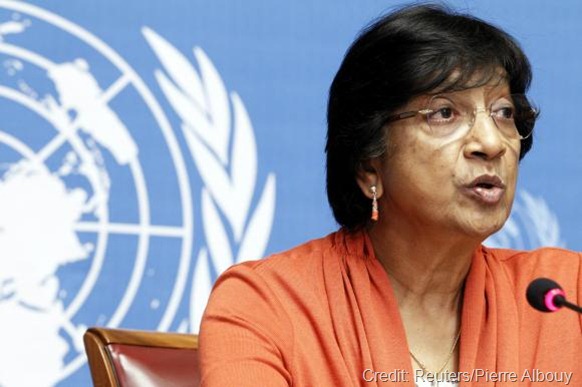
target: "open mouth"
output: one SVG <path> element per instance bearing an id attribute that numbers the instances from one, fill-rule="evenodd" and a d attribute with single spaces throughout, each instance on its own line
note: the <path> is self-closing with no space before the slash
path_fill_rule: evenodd
<path id="1" fill-rule="evenodd" d="M 472 182 L 467 185 L 470 187 L 479 187 L 483 188 L 488 189 L 496 187 L 505 189 L 505 185 L 500 177 L 496 175 L 481 175 L 473 180 Z"/>
<path id="2" fill-rule="evenodd" d="M 476 187 L 486 188 L 484 189 L 489 189 L 495 187 L 495 185 L 490 183 L 478 183 L 477 182 Z"/>
<path id="3" fill-rule="evenodd" d="M 466 186 L 465 192 L 471 197 L 481 203 L 490 205 L 499 203 L 501 200 L 505 191 L 505 185 L 501 179 L 495 175 L 482 175 L 473 180 L 471 183 Z"/>

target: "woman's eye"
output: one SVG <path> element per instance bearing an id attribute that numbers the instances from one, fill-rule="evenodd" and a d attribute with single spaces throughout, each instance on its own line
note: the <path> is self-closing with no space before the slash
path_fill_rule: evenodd
<path id="1" fill-rule="evenodd" d="M 429 115 L 429 119 L 437 121 L 442 120 L 449 120 L 453 118 L 454 114 L 454 112 L 452 108 L 448 107 L 443 107 L 435 110 Z"/>
<path id="2" fill-rule="evenodd" d="M 507 120 L 513 120 L 514 116 L 514 108 L 512 107 L 502 107 L 504 108 L 497 109 L 494 113 L 497 118 L 499 118 Z"/>

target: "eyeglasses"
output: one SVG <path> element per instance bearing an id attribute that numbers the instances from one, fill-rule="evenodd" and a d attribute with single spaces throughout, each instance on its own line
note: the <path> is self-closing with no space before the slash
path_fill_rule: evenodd
<path id="1" fill-rule="evenodd" d="M 508 139 L 523 140 L 528 138 L 532 133 L 538 113 L 537 109 L 532 106 L 525 95 L 513 94 L 496 99 L 488 108 L 474 108 L 467 99 L 455 94 L 437 95 L 431 97 L 426 108 L 421 110 L 404 112 L 388 117 L 385 123 L 413 117 L 420 114 L 425 117 L 430 133 L 438 137 L 444 137 L 455 134 L 461 137 L 468 133 L 475 123 L 476 115 L 481 112 L 487 113 L 493 120 L 500 132 Z"/>

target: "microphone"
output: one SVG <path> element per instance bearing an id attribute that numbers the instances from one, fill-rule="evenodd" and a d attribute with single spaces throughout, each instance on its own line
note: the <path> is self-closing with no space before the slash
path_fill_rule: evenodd
<path id="1" fill-rule="evenodd" d="M 567 301 L 565 293 L 558 283 L 548 278 L 537 278 L 530 283 L 525 294 L 530 305 L 537 310 L 543 312 L 555 312 L 564 307 L 582 314 L 582 308 Z"/>

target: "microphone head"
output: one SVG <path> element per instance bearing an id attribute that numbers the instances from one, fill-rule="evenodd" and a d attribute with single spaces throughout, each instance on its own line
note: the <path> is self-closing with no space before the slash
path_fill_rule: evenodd
<path id="1" fill-rule="evenodd" d="M 562 305 L 556 303 L 556 297 L 561 296 L 562 300 L 565 298 L 565 294 L 559 284 L 550 279 L 544 278 L 537 278 L 530 283 L 526 292 L 526 296 L 528 301 L 531 306 L 539 311 L 546 312 L 554 312 L 560 309 Z"/>

